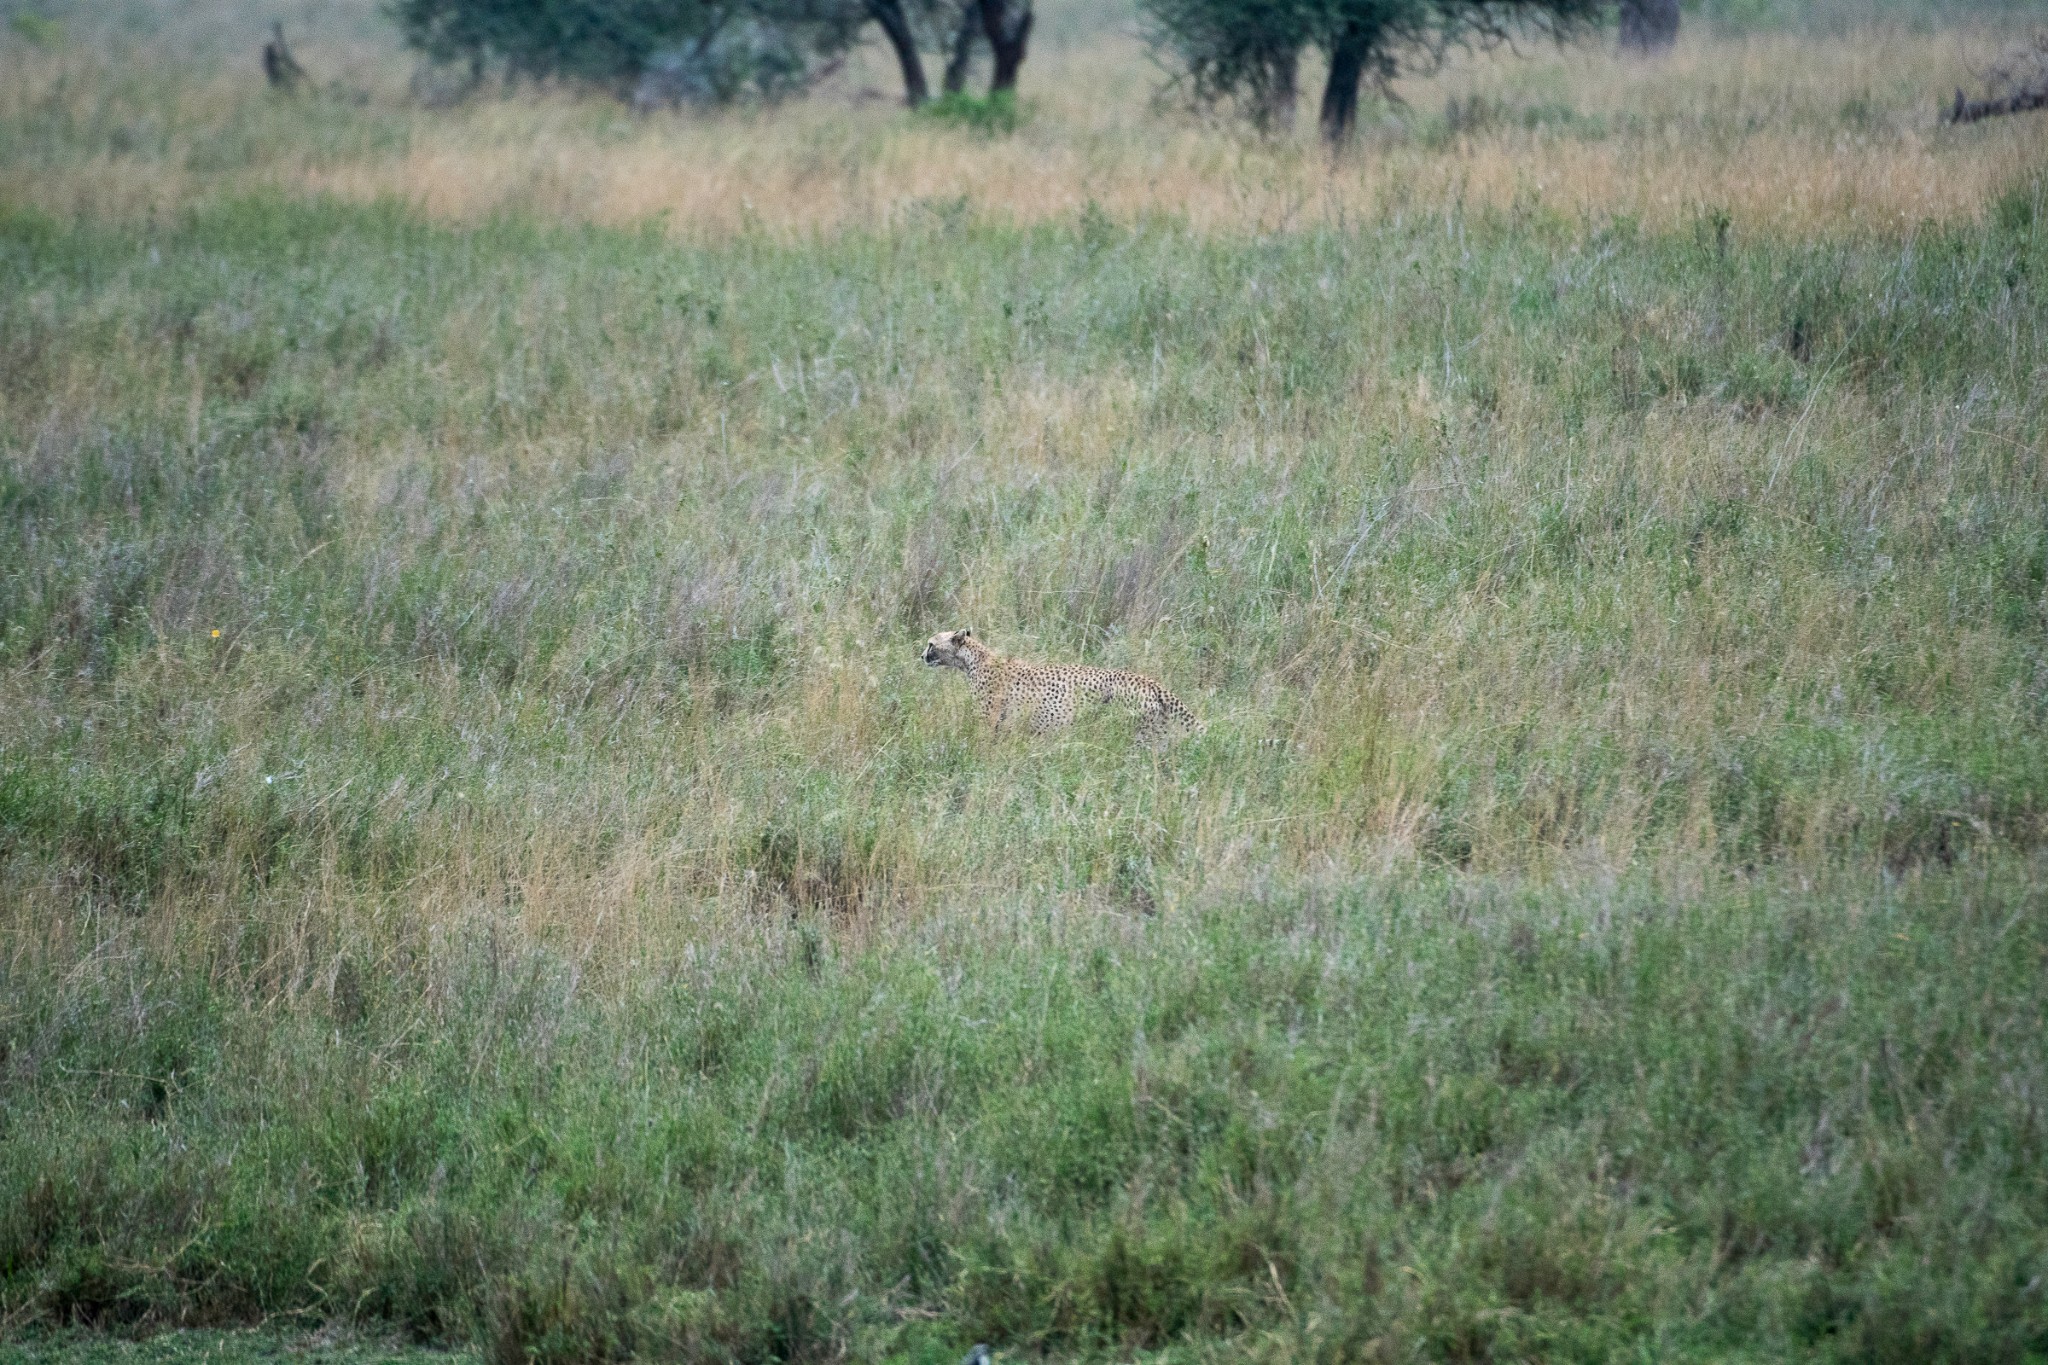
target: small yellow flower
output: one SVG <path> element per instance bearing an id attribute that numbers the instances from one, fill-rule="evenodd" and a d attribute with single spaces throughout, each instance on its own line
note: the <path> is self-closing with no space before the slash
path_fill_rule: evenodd
<path id="1" fill-rule="evenodd" d="M 211 631 L 211 638 L 218 639 L 221 634 L 220 630 L 216 628 Z"/>

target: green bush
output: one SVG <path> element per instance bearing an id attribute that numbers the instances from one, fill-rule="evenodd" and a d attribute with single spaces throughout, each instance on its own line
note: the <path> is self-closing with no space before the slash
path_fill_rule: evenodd
<path id="1" fill-rule="evenodd" d="M 975 96 L 962 92 L 947 92 L 919 106 L 918 113 L 922 116 L 989 135 L 1006 135 L 1015 131 L 1025 117 L 1012 90 L 993 91 L 985 96 Z"/>

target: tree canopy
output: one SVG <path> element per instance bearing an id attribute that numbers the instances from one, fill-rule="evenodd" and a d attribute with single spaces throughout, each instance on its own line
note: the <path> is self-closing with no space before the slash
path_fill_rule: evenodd
<path id="1" fill-rule="evenodd" d="M 1014 87 L 1034 19 L 1030 0 L 387 0 L 386 8 L 408 43 L 436 64 L 468 64 L 474 78 L 493 65 L 512 77 L 559 78 L 595 84 L 647 103 L 693 100 L 724 101 L 749 93 L 772 98 L 800 89 L 822 68 L 854 46 L 870 23 L 878 28 L 900 64 L 907 103 L 915 107 L 928 97 L 922 50 L 950 47 L 944 86 L 950 93 L 960 91 L 974 44 L 985 39 L 994 55 L 993 90 Z"/>
<path id="2" fill-rule="evenodd" d="M 1300 55 L 1313 48 L 1323 56 L 1327 73 L 1318 116 L 1324 133 L 1332 142 L 1346 139 L 1355 126 L 1361 88 L 1369 81 L 1383 89 L 1403 68 L 1434 64 L 1450 46 L 1502 40 L 1521 32 L 1559 34 L 1597 21 L 1606 0 L 1143 0 L 1157 45 L 1178 60 L 1189 94 L 1199 102 L 1238 101 L 1261 126 L 1284 124 L 1292 120 Z"/>
<path id="3" fill-rule="evenodd" d="M 479 73 L 487 63 L 501 64 L 507 75 L 575 79 L 630 94 L 650 80 L 676 95 L 725 100 L 749 91 L 771 97 L 800 87 L 817 65 L 848 50 L 871 15 L 861 0 L 388 0 L 387 9 L 409 44 L 437 63 L 467 62 Z"/>

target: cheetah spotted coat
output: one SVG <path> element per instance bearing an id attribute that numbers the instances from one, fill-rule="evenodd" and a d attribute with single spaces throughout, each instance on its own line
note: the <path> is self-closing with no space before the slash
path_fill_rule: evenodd
<path id="1" fill-rule="evenodd" d="M 968 675 L 980 716 L 998 731 L 1011 719 L 1023 718 L 1034 735 L 1067 727 L 1075 719 L 1078 703 L 1084 700 L 1122 704 L 1138 712 L 1138 738 L 1153 745 L 1200 730 L 1201 724 L 1190 708 L 1153 678 L 1130 671 L 1082 665 L 1028 663 L 996 653 L 964 629 L 932 635 L 922 655 L 927 665 L 956 668 Z"/>

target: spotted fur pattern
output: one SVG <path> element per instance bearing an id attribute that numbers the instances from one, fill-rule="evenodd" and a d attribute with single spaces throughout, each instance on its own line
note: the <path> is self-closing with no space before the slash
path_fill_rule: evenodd
<path id="1" fill-rule="evenodd" d="M 1138 712 L 1138 738 L 1153 745 L 1200 730 L 1202 724 L 1189 708 L 1155 679 L 1130 671 L 1082 665 L 1032 664 L 996 653 L 965 629 L 938 633 L 928 640 L 922 657 L 928 666 L 956 668 L 968 675 L 980 716 L 998 731 L 1010 720 L 1023 719 L 1034 736 L 1070 726 L 1081 701 L 1117 703 Z"/>

